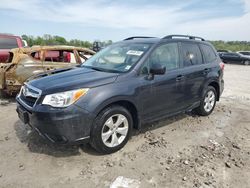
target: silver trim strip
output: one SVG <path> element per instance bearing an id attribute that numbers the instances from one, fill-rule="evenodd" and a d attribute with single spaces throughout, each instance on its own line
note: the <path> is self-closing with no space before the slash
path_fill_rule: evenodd
<path id="1" fill-rule="evenodd" d="M 75 140 L 75 141 L 79 141 L 84 140 L 90 138 L 90 136 L 86 136 L 88 137 L 83 137 Z"/>

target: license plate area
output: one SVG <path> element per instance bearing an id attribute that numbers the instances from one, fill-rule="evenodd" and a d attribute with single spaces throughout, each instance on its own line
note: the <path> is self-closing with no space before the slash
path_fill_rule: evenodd
<path id="1" fill-rule="evenodd" d="M 19 107 L 18 109 L 17 107 L 17 112 L 20 119 L 24 124 L 28 124 L 29 120 L 29 116 L 27 111 L 24 110 Z"/>

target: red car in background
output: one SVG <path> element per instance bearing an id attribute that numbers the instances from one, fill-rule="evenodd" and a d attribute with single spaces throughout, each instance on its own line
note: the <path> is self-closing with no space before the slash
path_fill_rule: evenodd
<path id="1" fill-rule="evenodd" d="M 8 60 L 9 56 L 9 51 L 14 48 L 16 48 L 25 47 L 24 42 L 21 38 L 22 37 L 6 34 L 0 34 L 0 62 L 6 62 Z"/>

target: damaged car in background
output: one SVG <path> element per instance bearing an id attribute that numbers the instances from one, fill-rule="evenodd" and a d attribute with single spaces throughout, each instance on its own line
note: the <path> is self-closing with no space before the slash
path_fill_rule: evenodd
<path id="1" fill-rule="evenodd" d="M 96 53 L 89 49 L 85 48 L 69 46 L 34 46 L 30 48 L 18 48 L 12 49 L 9 53 L 9 58 L 7 62 L 0 62 L 0 90 L 9 95 L 16 94 L 20 89 L 23 84 L 28 78 L 57 69 L 73 67 L 82 63 Z"/>

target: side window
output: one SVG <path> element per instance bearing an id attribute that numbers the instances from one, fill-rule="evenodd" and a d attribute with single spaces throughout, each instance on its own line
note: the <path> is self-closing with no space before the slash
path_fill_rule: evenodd
<path id="1" fill-rule="evenodd" d="M 231 55 L 234 57 L 239 57 L 239 55 L 235 53 Z"/>
<path id="2" fill-rule="evenodd" d="M 41 60 L 40 57 L 41 59 L 40 52 L 41 51 L 34 51 L 36 52 L 32 52 L 31 55 L 34 59 L 39 60 Z"/>
<path id="3" fill-rule="evenodd" d="M 78 51 L 79 57 L 80 55 L 81 62 L 84 62 L 91 57 L 92 57 L 92 54 L 89 53 L 84 51 Z"/>
<path id="4" fill-rule="evenodd" d="M 64 62 L 69 63 L 77 63 L 74 52 L 72 51 L 65 51 L 63 52 Z"/>
<path id="5" fill-rule="evenodd" d="M 179 61 L 178 44 L 176 43 L 169 43 L 160 46 L 155 49 L 149 57 L 141 71 L 142 74 L 148 74 L 149 70 L 149 69 L 152 65 L 153 64 L 161 64 L 166 67 L 167 70 L 171 70 L 175 69 L 179 67 Z"/>
<path id="6" fill-rule="evenodd" d="M 226 53 L 222 55 L 225 55 L 223 56 L 232 57 L 239 57 L 239 55 L 235 53 Z"/>
<path id="7" fill-rule="evenodd" d="M 202 50 L 204 57 L 206 63 L 210 63 L 214 61 L 217 58 L 215 53 L 213 49 L 209 45 L 201 44 L 200 46 Z"/>
<path id="8" fill-rule="evenodd" d="M 50 62 L 54 62 L 71 63 L 76 63 L 75 55 L 74 55 L 73 51 L 56 50 L 49 50 L 45 52 L 45 61 Z"/>
<path id="9" fill-rule="evenodd" d="M 0 38 L 0 49 L 9 49 L 16 48 L 18 47 L 17 40 L 14 38 Z"/>
<path id="10" fill-rule="evenodd" d="M 186 66 L 198 65 L 203 63 L 202 58 L 201 52 L 197 44 L 189 43 L 182 43 L 183 58 L 184 62 L 184 66 L 185 66 L 188 67 Z"/>

